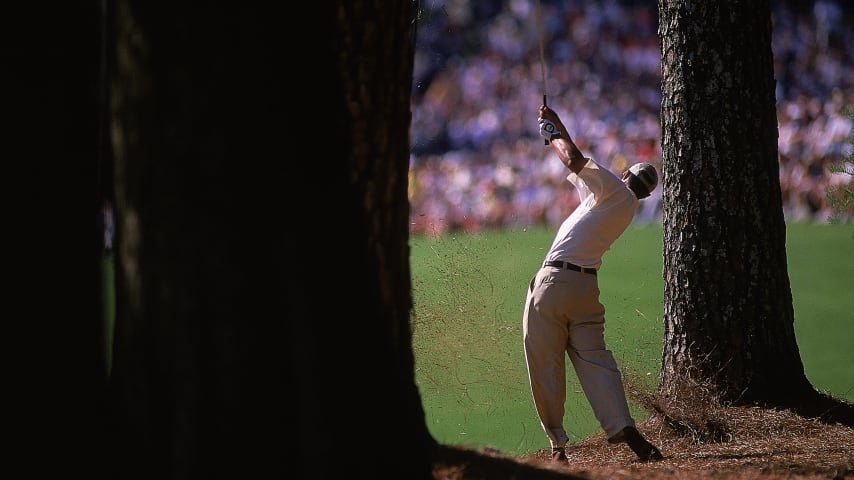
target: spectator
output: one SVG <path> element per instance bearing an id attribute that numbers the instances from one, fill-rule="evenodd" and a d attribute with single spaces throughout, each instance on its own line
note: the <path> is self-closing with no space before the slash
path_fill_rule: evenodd
<path id="1" fill-rule="evenodd" d="M 615 158 L 604 167 L 620 173 L 626 157 L 649 163 L 660 169 L 660 55 L 656 33 L 657 3 L 653 0 L 542 2 L 544 51 L 549 83 L 542 85 L 536 1 L 486 2 L 435 2 L 420 18 L 416 50 L 411 132 L 412 154 L 410 166 L 411 233 L 439 234 L 449 231 L 555 226 L 574 196 L 561 194 L 552 171 L 536 168 L 547 151 L 535 130 L 521 120 L 531 116 L 544 95 L 574 100 L 564 107 L 574 112 L 566 127 L 587 141 L 578 146 L 595 158 Z M 797 221 L 822 221 L 830 216 L 829 204 L 822 199 L 830 185 L 851 184 L 853 176 L 828 172 L 831 162 L 851 154 L 852 118 L 845 112 L 854 111 L 854 22 L 851 9 L 840 0 L 818 0 L 805 9 L 802 2 L 772 1 L 773 47 L 777 87 L 781 186 L 786 219 Z M 636 215 L 635 222 L 661 221 L 660 188 Z"/>

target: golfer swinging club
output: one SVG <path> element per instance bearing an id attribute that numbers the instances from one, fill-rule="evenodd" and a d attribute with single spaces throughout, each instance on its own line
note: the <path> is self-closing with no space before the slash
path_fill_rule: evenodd
<path id="1" fill-rule="evenodd" d="M 641 199 L 648 197 L 658 184 L 658 174 L 652 165 L 643 162 L 632 165 L 620 178 L 591 158 L 585 157 L 575 144 L 557 114 L 545 104 L 539 110 L 540 133 L 570 172 L 566 178 L 579 191 L 580 203 L 560 226 L 540 268 L 530 283 L 523 314 L 524 353 L 535 408 L 552 449 L 552 461 L 566 461 L 565 446 L 568 439 L 563 423 L 566 388 L 565 353 L 569 357 L 584 392 L 610 443 L 627 443 L 642 461 L 663 459 L 662 453 L 639 433 L 629 411 L 620 373 L 612 354 L 606 347 L 604 339 L 605 307 L 600 303 L 597 273 L 603 255 L 630 224 Z"/>

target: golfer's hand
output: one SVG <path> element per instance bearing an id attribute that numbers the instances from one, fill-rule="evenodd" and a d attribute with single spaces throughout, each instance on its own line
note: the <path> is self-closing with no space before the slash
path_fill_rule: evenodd
<path id="1" fill-rule="evenodd" d="M 560 133 L 559 133 L 555 124 L 548 120 L 540 118 L 539 121 L 540 131 L 540 135 L 544 137 L 547 140 L 553 140 L 560 137 Z"/>
<path id="2" fill-rule="evenodd" d="M 561 137 L 560 126 L 561 126 L 560 121 L 555 112 L 545 106 L 540 106 L 538 121 L 540 133 L 546 140 L 552 140 Z"/>

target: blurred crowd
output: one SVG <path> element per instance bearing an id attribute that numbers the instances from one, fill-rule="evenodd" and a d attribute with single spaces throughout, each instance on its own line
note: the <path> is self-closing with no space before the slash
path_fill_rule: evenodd
<path id="1" fill-rule="evenodd" d="M 580 149 L 618 173 L 640 160 L 661 166 L 660 118 L 661 82 L 656 0 L 437 0 L 422 3 L 418 21 L 412 103 L 410 178 L 411 233 L 437 235 L 452 231 L 476 232 L 482 229 L 520 229 L 535 226 L 556 226 L 577 205 L 577 194 L 564 179 L 566 171 L 537 132 L 537 109 L 544 100 L 560 114 Z M 825 222 L 834 213 L 824 194 L 843 185 L 854 185 L 854 172 L 831 173 L 830 165 L 840 165 L 852 152 L 852 109 L 854 105 L 854 4 L 849 0 L 771 1 L 779 136 L 780 176 L 786 220 Z M 661 215 L 661 188 L 642 204 L 635 222 L 658 222 Z M 854 221 L 854 212 L 843 212 L 840 221 Z"/>

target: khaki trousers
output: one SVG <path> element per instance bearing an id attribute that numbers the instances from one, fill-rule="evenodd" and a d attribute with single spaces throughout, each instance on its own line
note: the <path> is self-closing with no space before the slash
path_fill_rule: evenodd
<path id="1" fill-rule="evenodd" d="M 523 344 L 531 390 L 536 411 L 553 448 L 566 445 L 568 438 L 563 425 L 566 395 L 566 354 L 569 358 L 585 395 L 597 419 L 609 438 L 627 426 L 636 424 L 630 415 L 621 376 L 611 351 L 606 348 L 604 337 L 604 307 L 599 301 L 598 279 L 595 275 L 552 267 L 542 267 L 532 281 L 528 290 L 523 316 Z"/>

